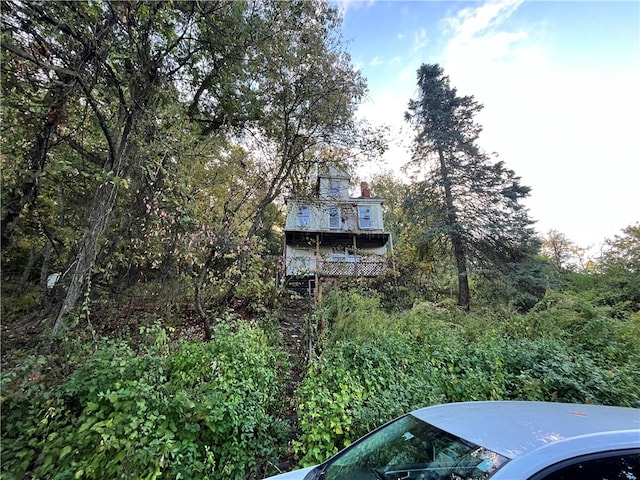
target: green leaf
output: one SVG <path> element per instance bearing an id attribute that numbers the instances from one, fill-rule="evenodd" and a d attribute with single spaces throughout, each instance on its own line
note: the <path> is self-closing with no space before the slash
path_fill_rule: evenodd
<path id="1" fill-rule="evenodd" d="M 61 459 L 70 453 L 71 453 L 72 449 L 72 447 L 67 445 L 62 449 L 60 453 L 60 457 Z"/>

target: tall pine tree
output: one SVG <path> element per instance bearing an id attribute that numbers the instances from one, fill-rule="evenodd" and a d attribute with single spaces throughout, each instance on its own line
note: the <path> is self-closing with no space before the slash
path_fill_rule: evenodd
<path id="1" fill-rule="evenodd" d="M 469 272 L 492 279 L 501 278 L 511 295 L 514 289 L 530 290 L 531 280 L 524 282 L 525 277 L 537 277 L 536 269 L 528 265 L 539 247 L 527 210 L 520 202 L 530 194 L 530 188 L 522 185 L 514 172 L 482 151 L 477 144 L 481 128 L 475 121 L 475 116 L 483 107 L 471 96 L 460 96 L 439 65 L 423 64 L 418 71 L 418 98 L 410 101 L 405 118 L 415 129 L 416 133 L 412 149 L 412 164 L 423 175 L 413 187 L 413 194 L 406 204 L 416 223 L 422 225 L 416 240 L 426 245 L 447 244 L 453 253 L 458 279 L 458 304 L 467 311 L 470 306 Z"/>

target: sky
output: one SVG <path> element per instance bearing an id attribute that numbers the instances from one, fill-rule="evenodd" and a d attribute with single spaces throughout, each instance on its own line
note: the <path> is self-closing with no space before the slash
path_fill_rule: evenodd
<path id="1" fill-rule="evenodd" d="M 501 160 L 521 178 L 521 183 L 532 188 L 531 195 L 525 202 L 541 236 L 552 229 L 560 232 L 579 246 L 594 249 L 640 219 L 640 1 L 551 1 L 529 0 L 449 1 L 418 0 L 372 1 L 347 0 L 330 2 L 341 9 L 343 17 L 342 34 L 353 63 L 367 80 L 369 92 L 367 101 L 360 106 L 359 114 L 373 124 L 390 126 L 392 142 L 380 168 L 398 171 L 408 159 L 412 134 L 402 119 L 409 100 L 417 97 L 416 72 L 422 63 L 439 63 L 460 95 L 472 95 L 485 107 L 475 119 L 484 128 L 478 143 L 486 152 L 496 152 Z"/>

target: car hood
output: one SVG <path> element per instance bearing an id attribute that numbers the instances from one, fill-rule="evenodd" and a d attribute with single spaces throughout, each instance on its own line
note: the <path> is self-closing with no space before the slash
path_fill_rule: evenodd
<path id="1" fill-rule="evenodd" d="M 303 480 L 308 473 L 316 467 L 308 467 L 302 469 L 296 470 L 271 477 L 264 480 Z"/>

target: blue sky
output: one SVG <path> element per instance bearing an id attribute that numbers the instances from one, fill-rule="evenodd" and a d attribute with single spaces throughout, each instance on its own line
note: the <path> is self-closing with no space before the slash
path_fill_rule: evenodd
<path id="1" fill-rule="evenodd" d="M 527 204 L 541 234 L 553 229 L 558 230 L 583 247 L 599 247 L 604 239 L 619 234 L 622 228 L 640 221 L 640 1 L 546 1 L 498 0 L 465 2 L 420 0 L 408 1 L 375 1 L 333 1 L 343 12 L 343 36 L 354 63 L 368 80 L 369 100 L 361 106 L 360 114 L 375 124 L 386 124 L 391 127 L 394 141 L 385 157 L 385 167 L 397 170 L 407 159 L 411 135 L 402 119 L 408 102 L 416 93 L 416 71 L 422 63 L 439 63 L 462 95 L 473 95 L 485 108 L 476 119 L 485 128 L 479 143 L 485 150 L 497 153 L 533 190 Z"/>

